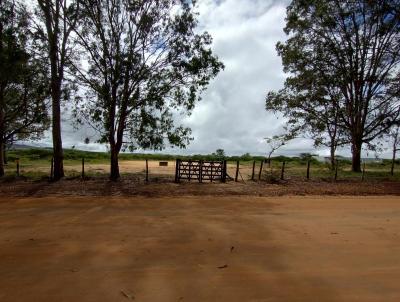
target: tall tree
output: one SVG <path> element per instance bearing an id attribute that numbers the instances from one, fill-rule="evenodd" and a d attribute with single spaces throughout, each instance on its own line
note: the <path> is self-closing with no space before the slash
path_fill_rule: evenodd
<path id="1" fill-rule="evenodd" d="M 289 39 L 283 43 L 278 43 L 277 47 L 286 71 L 293 75 L 286 82 L 291 85 L 290 81 L 305 82 L 307 73 L 314 70 L 321 77 L 319 81 L 313 81 L 313 85 L 305 85 L 304 90 L 310 95 L 315 88 L 326 88 L 327 84 L 340 92 L 337 107 L 339 126 L 346 138 L 351 143 L 352 155 L 352 171 L 361 171 L 361 151 L 363 144 L 368 144 L 388 131 L 392 125 L 398 121 L 400 116 L 399 100 L 390 96 L 389 90 L 398 80 L 395 75 L 400 65 L 400 17 L 398 9 L 400 5 L 400 0 L 379 0 L 375 1 L 363 0 L 328 1 L 314 0 L 293 0 L 287 10 L 287 14 L 285 32 L 289 35 Z M 312 104 L 312 99 L 304 101 Z"/>
<path id="2" fill-rule="evenodd" d="M 129 1 L 124 0 L 82 0 L 81 4 L 82 20 L 75 32 L 78 38 L 78 42 L 87 55 L 89 67 L 76 66 L 77 79 L 87 87 L 86 99 L 81 103 L 80 111 L 96 128 L 101 130 L 102 137 L 101 142 L 109 143 L 111 168 L 110 179 L 116 181 L 119 177 L 118 155 L 122 148 L 144 148 L 159 149 L 163 148 L 166 140 L 172 145 L 183 147 L 189 142 L 190 129 L 174 125 L 174 114 L 180 110 L 187 111 L 192 110 L 201 90 L 207 86 L 211 78 L 217 75 L 223 66 L 209 49 L 211 38 L 208 33 L 196 34 L 195 30 L 197 23 L 193 9 L 194 1 L 170 0 Z"/>
<path id="3" fill-rule="evenodd" d="M 399 150 L 400 152 L 400 125 L 397 125 L 391 130 L 388 136 L 389 136 L 389 143 L 391 143 L 392 151 L 392 155 L 391 172 L 392 177 L 394 174 L 394 168 L 396 159 L 396 155 Z"/>
<path id="4" fill-rule="evenodd" d="M 343 130 L 340 126 L 339 121 L 339 103 L 340 93 L 334 90 L 329 83 L 321 83 L 320 70 L 315 70 L 307 73 L 305 77 L 299 76 L 293 76 L 287 79 L 285 84 L 285 88 L 277 92 L 269 92 L 266 99 L 266 109 L 278 113 L 282 113 L 287 120 L 286 130 L 293 137 L 297 137 L 301 136 L 313 139 L 315 147 L 325 146 L 329 148 L 330 154 L 331 169 L 335 168 L 335 156 L 337 148 L 342 145 L 348 143 L 343 134 Z"/>
<path id="5" fill-rule="evenodd" d="M 6 0 L 0 0 L 0 176 L 4 176 L 5 150 L 6 145 L 10 145 L 16 139 L 26 139 L 39 136 L 48 128 L 47 99 L 49 92 L 46 81 L 46 72 L 38 60 L 34 56 L 30 55 L 29 46 L 29 15 L 24 6 L 16 1 Z"/>
<path id="6" fill-rule="evenodd" d="M 63 97 L 63 83 L 65 76 L 65 70 L 73 55 L 71 44 L 69 41 L 73 26 L 77 22 L 79 9 L 78 6 L 79 1 L 55 0 L 37 0 L 39 9 L 38 13 L 43 25 L 43 27 L 38 24 L 36 33 L 38 37 L 42 39 L 45 43 L 47 55 L 50 65 L 50 79 L 49 84 L 51 92 L 52 104 L 52 134 L 53 144 L 54 172 L 54 180 L 59 180 L 64 176 L 63 161 L 63 154 L 61 128 L 61 104 Z"/>

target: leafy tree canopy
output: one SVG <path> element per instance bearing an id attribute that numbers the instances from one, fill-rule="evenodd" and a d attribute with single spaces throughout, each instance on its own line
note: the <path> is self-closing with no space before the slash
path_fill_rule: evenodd
<path id="1" fill-rule="evenodd" d="M 136 1 L 119 0 L 115 1 L 81 0 L 82 19 L 75 30 L 77 40 L 89 64 L 89 68 L 76 65 L 75 70 L 79 82 L 87 87 L 85 97 L 80 99 L 78 111 L 102 133 L 101 142 L 109 143 L 113 159 L 122 148 L 163 149 L 166 141 L 175 146 L 184 147 L 190 141 L 190 129 L 174 124 L 175 117 L 179 112 L 190 113 L 200 96 L 200 92 L 206 88 L 211 78 L 215 77 L 224 66 L 210 50 L 212 39 L 208 33 L 196 33 L 197 22 L 193 1 L 164 0 Z"/>
<path id="2" fill-rule="evenodd" d="M 287 14 L 285 31 L 288 35 L 288 41 L 277 43 L 277 50 L 282 59 L 284 70 L 289 75 L 285 83 L 285 88 L 277 93 L 270 92 L 267 97 L 266 109 L 283 112 L 295 130 L 311 132 L 318 143 L 322 136 L 329 137 L 328 144 L 338 145 L 350 143 L 353 151 L 353 171 L 360 171 L 360 154 L 363 144 L 368 144 L 385 133 L 399 120 L 400 114 L 398 91 L 400 56 L 400 30 L 399 0 L 380 0 L 376 1 L 360 0 L 333 1 L 310 0 L 293 0 L 287 10 Z"/>
<path id="3" fill-rule="evenodd" d="M 49 95 L 49 90 L 47 84 L 47 76 L 46 71 L 38 58 L 36 58 L 30 48 L 31 42 L 29 27 L 30 16 L 24 6 L 15 1 L 4 0 L 0 2 L 0 176 L 4 174 L 3 162 L 4 163 L 3 152 L 6 145 L 11 145 L 16 139 L 31 139 L 40 137 L 48 127 L 49 121 L 47 110 L 47 99 Z"/>

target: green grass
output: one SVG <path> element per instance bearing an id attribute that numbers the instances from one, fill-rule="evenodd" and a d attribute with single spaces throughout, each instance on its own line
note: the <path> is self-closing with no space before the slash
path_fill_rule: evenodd
<path id="1" fill-rule="evenodd" d="M 16 160 L 19 159 L 20 165 L 20 174 L 29 179 L 38 180 L 48 178 L 50 173 L 52 150 L 45 148 L 33 148 L 31 149 L 21 149 L 8 151 L 7 156 L 8 164 L 5 172 L 8 177 L 15 177 L 16 173 Z M 80 176 L 80 166 L 83 157 L 86 164 L 109 164 L 109 154 L 105 152 L 93 152 L 70 149 L 64 149 L 64 166 L 78 166 L 73 170 L 66 170 L 66 174 L 67 178 L 74 178 Z M 290 157 L 280 156 L 272 158 L 271 168 L 268 165 L 268 163 L 264 163 L 264 175 L 271 175 L 271 169 L 273 173 L 274 177 L 280 177 L 282 162 L 285 161 L 285 178 L 306 178 L 306 174 L 307 160 L 297 157 Z M 178 158 L 185 160 L 220 160 L 219 156 L 211 155 L 204 155 L 182 156 L 163 154 L 142 154 L 120 153 L 120 161 L 135 160 L 174 160 Z M 366 170 L 365 179 L 389 179 L 400 180 L 400 162 L 398 159 L 395 166 L 395 176 L 390 176 L 391 160 L 383 160 L 383 163 L 370 163 L 366 164 Z M 258 176 L 260 164 L 265 158 L 261 156 L 251 156 L 247 154 L 241 156 L 233 156 L 224 158 L 233 166 L 236 166 L 236 161 L 240 160 L 240 167 L 248 172 L 252 167 L 254 159 L 257 163 L 255 173 Z M 311 164 L 310 175 L 311 179 L 333 179 L 335 172 L 329 169 L 329 165 L 312 159 Z M 357 173 L 351 172 L 351 162 L 347 160 L 339 160 L 338 179 L 361 179 L 363 173 Z M 105 173 L 100 171 L 86 171 L 86 175 L 93 177 L 105 176 Z M 154 174 L 158 171 L 152 171 Z"/>
<path id="2" fill-rule="evenodd" d="M 178 158 L 182 159 L 203 160 L 221 160 L 221 158 L 213 154 L 205 155 L 200 154 L 187 156 L 183 155 L 157 154 L 133 153 L 120 153 L 119 158 L 122 160 L 174 160 Z M 48 148 L 33 148 L 29 149 L 25 149 L 11 150 L 7 152 L 7 159 L 11 162 L 19 158 L 22 161 L 39 161 L 44 160 L 50 161 L 52 157 L 52 149 Z M 85 158 L 85 161 L 96 163 L 101 163 L 108 162 L 110 155 L 106 152 L 94 152 L 71 149 L 64 149 L 64 158 L 67 162 L 69 160 L 76 161 Z M 265 158 L 261 156 L 250 156 L 246 154 L 241 156 L 236 156 L 226 157 L 227 160 L 236 161 L 236 160 L 247 161 L 257 160 L 260 161 Z"/>
<path id="3" fill-rule="evenodd" d="M 400 164 L 398 161 L 395 166 L 395 172 L 393 176 L 390 175 L 391 165 L 391 161 L 385 160 L 381 163 L 369 163 L 365 165 L 365 170 L 364 179 L 385 180 L 400 180 Z M 329 164 L 318 162 L 313 162 L 310 166 L 310 179 L 333 179 L 335 176 L 335 171 L 330 169 Z M 285 162 L 285 178 L 295 177 L 296 178 L 306 178 L 307 174 L 307 163 L 299 161 L 291 161 L 289 162 Z M 363 173 L 351 172 L 351 161 L 340 161 L 338 169 L 337 176 L 339 180 L 361 180 Z M 281 174 L 282 162 L 273 160 L 271 166 L 274 175 Z M 267 163 L 265 170 L 271 174 L 271 173 Z"/>

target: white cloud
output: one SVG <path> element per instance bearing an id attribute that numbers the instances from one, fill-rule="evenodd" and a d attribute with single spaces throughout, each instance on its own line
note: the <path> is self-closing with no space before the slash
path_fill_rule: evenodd
<path id="1" fill-rule="evenodd" d="M 254 154 L 265 154 L 269 148 L 262 138 L 282 133 L 285 122 L 265 110 L 265 95 L 270 90 L 276 90 L 281 88 L 285 79 L 281 62 L 276 52 L 275 46 L 278 41 L 282 41 L 286 39 L 284 32 L 286 8 L 290 0 L 199 0 L 197 9 L 199 13 L 199 31 L 208 31 L 213 37 L 213 50 L 227 67 L 212 82 L 203 95 L 203 100 L 198 104 L 190 117 L 179 118 L 185 125 L 192 128 L 194 139 L 186 150 L 181 150 L 168 148 L 164 152 L 193 154 L 198 153 L 210 153 L 219 148 L 224 149 L 227 154 L 243 154 L 247 152 Z M 85 145 L 83 142 L 86 136 L 94 137 L 93 130 L 82 128 L 76 131 L 65 121 L 63 127 L 63 139 L 65 147 L 75 146 L 79 148 L 104 150 L 106 148 L 95 144 Z M 281 148 L 277 154 L 296 155 L 302 152 L 315 152 L 311 140 L 297 139 Z M 349 149 L 341 150 L 342 155 L 349 155 Z M 326 150 L 319 150 L 320 155 L 327 154 Z M 50 134 L 44 142 L 51 143 Z"/>
<path id="2" fill-rule="evenodd" d="M 275 45 L 278 41 L 286 39 L 283 31 L 286 8 L 286 1 L 257 1 L 233 0 L 217 1 L 205 0 L 199 2 L 200 22 L 200 28 L 209 32 L 213 38 L 213 50 L 224 63 L 226 67 L 211 84 L 191 116 L 184 121 L 192 128 L 195 139 L 186 152 L 193 153 L 211 152 L 218 148 L 223 148 L 228 154 L 259 153 L 265 152 L 267 147 L 261 138 L 279 133 L 284 121 L 277 120 L 275 116 L 265 111 L 265 94 L 269 90 L 282 88 L 284 79 L 280 57 L 276 55 Z"/>

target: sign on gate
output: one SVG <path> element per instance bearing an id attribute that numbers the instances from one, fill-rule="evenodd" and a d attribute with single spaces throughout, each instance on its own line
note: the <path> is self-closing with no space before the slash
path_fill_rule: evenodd
<path id="1" fill-rule="evenodd" d="M 203 180 L 213 181 L 217 180 L 225 183 L 227 174 L 226 171 L 226 161 L 194 161 L 196 160 L 183 161 L 177 158 L 176 162 L 176 166 L 175 181 L 178 182 L 182 179 L 190 180 L 194 179 L 200 182 L 203 182 Z"/>

